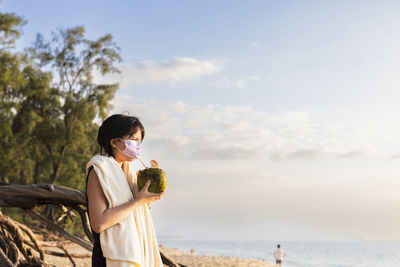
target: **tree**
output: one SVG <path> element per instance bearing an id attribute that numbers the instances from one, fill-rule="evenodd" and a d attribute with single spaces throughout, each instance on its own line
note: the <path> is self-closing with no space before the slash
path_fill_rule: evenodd
<path id="1" fill-rule="evenodd" d="M 0 14 L 0 190 L 0 207 L 7 211 L 20 207 L 27 213 L 61 233 L 68 238 L 90 250 L 92 244 L 70 234 L 53 222 L 55 218 L 53 206 L 47 209 L 48 220 L 31 209 L 39 205 L 52 203 L 63 208 L 58 213 L 64 220 L 70 217 L 72 209 L 81 216 L 66 228 L 64 224 L 65 230 L 78 228 L 81 237 L 86 234 L 92 240 L 86 212 L 80 205 L 86 205 L 83 189 L 85 182 L 85 166 L 90 157 L 98 150 L 96 139 L 98 126 L 96 122 L 102 121 L 111 107 L 109 103 L 119 84 L 96 84 L 93 77 L 96 70 L 102 75 L 112 72 L 119 72 L 114 65 L 120 61 L 119 49 L 112 40 L 112 36 L 108 34 L 94 41 L 84 38 L 84 27 L 78 27 L 60 31 L 54 34 L 51 41 L 45 41 L 42 35 L 38 35 L 35 45 L 22 53 L 15 53 L 14 44 L 20 33 L 20 29 L 25 22 L 14 14 Z M 63 254 L 43 249 L 28 227 L 2 214 L 0 210 L 0 266 L 44 266 L 44 254 Z M 161 253 L 163 262 L 169 266 L 181 266 L 165 255 Z M 25 222 L 27 218 L 23 218 L 18 208 L 7 213 Z M 33 257 L 27 245 L 40 253 L 40 258 Z M 74 257 L 61 245 L 72 262 Z M 54 183 L 74 188 L 55 186 Z M 27 234 L 30 239 L 25 238 L 22 232 Z"/>
<path id="2" fill-rule="evenodd" d="M 19 29 L 25 22 L 14 14 L 0 14 L 0 128 L 0 148 L 4 152 L 0 154 L 0 178 L 2 182 L 23 184 L 34 183 L 53 183 L 84 190 L 85 180 L 85 166 L 88 161 L 98 150 L 96 139 L 98 123 L 104 119 L 111 107 L 110 102 L 118 87 L 118 83 L 106 84 L 95 83 L 94 75 L 104 75 L 118 71 L 116 64 L 121 61 L 119 50 L 110 33 L 95 40 L 90 40 L 85 37 L 85 29 L 81 26 L 52 33 L 52 38 L 49 42 L 39 33 L 33 47 L 27 48 L 24 53 L 16 53 L 13 46 L 19 35 Z M 52 206 L 46 212 L 49 219 L 54 221 L 56 215 Z"/>
<path id="3" fill-rule="evenodd" d="M 31 112 L 34 109 L 41 119 L 35 130 L 35 136 L 40 149 L 38 151 L 43 156 L 42 168 L 51 170 L 48 176 L 41 177 L 37 182 L 59 183 L 76 188 L 84 185 L 79 180 L 86 163 L 95 151 L 96 133 L 98 126 L 95 122 L 104 119 L 110 107 L 109 101 L 112 99 L 119 84 L 96 84 L 93 80 L 94 71 L 98 70 L 102 75 L 112 72 L 118 72 L 114 64 L 120 61 L 119 49 L 112 40 L 112 36 L 108 34 L 94 41 L 90 41 L 84 37 L 84 27 L 77 27 L 72 29 L 60 30 L 58 34 L 54 34 L 51 42 L 45 42 L 43 36 L 39 34 L 34 47 L 28 49 L 29 56 L 38 68 L 50 68 L 56 76 L 52 79 L 51 88 L 44 94 L 39 93 L 26 100 Z"/>
<path id="4" fill-rule="evenodd" d="M 33 117 L 38 116 L 39 120 L 33 130 L 34 141 L 31 148 L 36 160 L 34 170 L 35 178 L 34 182 L 59 184 L 75 188 L 82 189 L 85 183 L 84 172 L 86 164 L 90 158 L 97 151 L 96 138 L 98 126 L 95 121 L 101 121 L 105 118 L 110 107 L 109 101 L 114 97 L 118 84 L 98 84 L 94 82 L 94 72 L 98 71 L 102 76 L 112 72 L 118 72 L 115 63 L 120 62 L 119 49 L 112 40 L 112 36 L 108 34 L 94 41 L 84 38 L 84 27 L 76 27 L 54 33 L 51 42 L 45 41 L 42 35 L 38 34 L 35 45 L 27 50 L 30 59 L 37 68 L 48 68 L 55 74 L 49 87 L 39 83 L 46 78 L 35 72 L 29 72 L 28 77 L 34 77 L 28 89 L 34 89 L 34 93 L 30 95 L 23 102 L 21 111 L 15 125 L 19 124 L 23 128 L 27 128 L 23 123 Z M 47 218 L 54 220 L 53 212 L 50 208 Z M 14 132 L 22 132 L 17 126 Z"/>
<path id="5" fill-rule="evenodd" d="M 12 126 L 13 121 L 20 107 L 21 91 L 22 87 L 26 85 L 26 80 L 21 70 L 23 63 L 21 55 L 13 52 L 14 45 L 16 40 L 20 34 L 20 29 L 24 23 L 23 19 L 11 13 L 0 13 L 0 146 L 1 150 L 0 157 L 0 180 L 4 182 L 9 182 L 17 177 L 22 169 L 17 158 L 22 149 L 22 146 L 13 135 Z"/>

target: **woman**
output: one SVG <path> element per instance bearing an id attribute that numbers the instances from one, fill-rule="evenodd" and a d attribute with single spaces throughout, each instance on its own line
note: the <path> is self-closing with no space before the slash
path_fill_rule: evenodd
<path id="1" fill-rule="evenodd" d="M 157 194 L 148 192 L 150 180 L 139 192 L 136 181 L 136 175 L 133 169 L 132 162 L 139 157 L 141 143 L 145 134 L 145 129 L 137 117 L 116 114 L 107 118 L 99 128 L 97 140 L 100 146 L 100 154 L 93 157 L 87 165 L 86 193 L 90 223 L 95 240 L 92 257 L 92 266 L 123 267 L 141 266 L 146 267 L 163 267 L 149 210 L 150 203 L 160 199 L 164 193 Z"/>

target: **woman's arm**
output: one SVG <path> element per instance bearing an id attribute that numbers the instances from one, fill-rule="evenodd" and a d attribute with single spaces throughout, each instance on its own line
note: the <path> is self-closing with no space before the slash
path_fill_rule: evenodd
<path id="1" fill-rule="evenodd" d="M 160 199 L 164 193 L 159 194 L 149 193 L 147 189 L 150 183 L 148 182 L 142 189 L 138 194 L 137 198 L 127 202 L 117 207 L 111 208 L 107 208 L 107 201 L 105 197 L 101 186 L 94 168 L 90 173 L 88 178 L 87 191 L 89 215 L 89 218 L 92 229 L 97 233 L 99 233 L 104 230 L 118 223 L 124 219 L 137 207 L 142 204 L 154 201 Z"/>

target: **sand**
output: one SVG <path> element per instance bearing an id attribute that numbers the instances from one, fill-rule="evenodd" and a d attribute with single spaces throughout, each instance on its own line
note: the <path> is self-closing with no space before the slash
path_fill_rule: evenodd
<path id="1" fill-rule="evenodd" d="M 271 264 L 264 261 L 249 259 L 240 258 L 234 257 L 216 256 L 198 255 L 194 253 L 187 253 L 177 249 L 173 248 L 165 248 L 163 247 L 159 249 L 167 255 L 172 258 L 177 262 L 184 265 L 192 267 L 203 267 L 207 266 L 218 267 L 237 266 L 244 267 L 272 267 L 276 265 Z"/>
<path id="2" fill-rule="evenodd" d="M 179 263 L 192 267 L 202 267 L 209 266 L 216 267 L 231 266 L 250 267 L 261 266 L 269 267 L 276 266 L 263 261 L 231 257 L 214 256 L 198 255 L 194 253 L 187 253 L 177 249 L 161 247 L 160 250 Z M 65 247 L 71 254 L 86 255 L 86 258 L 74 258 L 77 267 L 91 267 L 91 253 L 85 249 L 74 243 L 65 240 Z M 46 262 L 55 266 L 59 266 L 66 267 L 73 266 L 70 260 L 65 257 L 59 257 L 45 254 Z M 46 249 L 59 252 L 63 252 L 60 248 L 54 247 L 46 247 Z"/>

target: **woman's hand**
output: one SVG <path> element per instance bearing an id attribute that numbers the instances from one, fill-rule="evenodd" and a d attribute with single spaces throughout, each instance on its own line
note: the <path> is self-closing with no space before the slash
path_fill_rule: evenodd
<path id="1" fill-rule="evenodd" d="M 165 191 L 160 193 L 152 193 L 148 191 L 148 187 L 150 186 L 151 180 L 148 180 L 144 187 L 140 190 L 138 194 L 136 199 L 141 202 L 149 204 L 153 202 L 161 199 L 165 193 Z"/>

